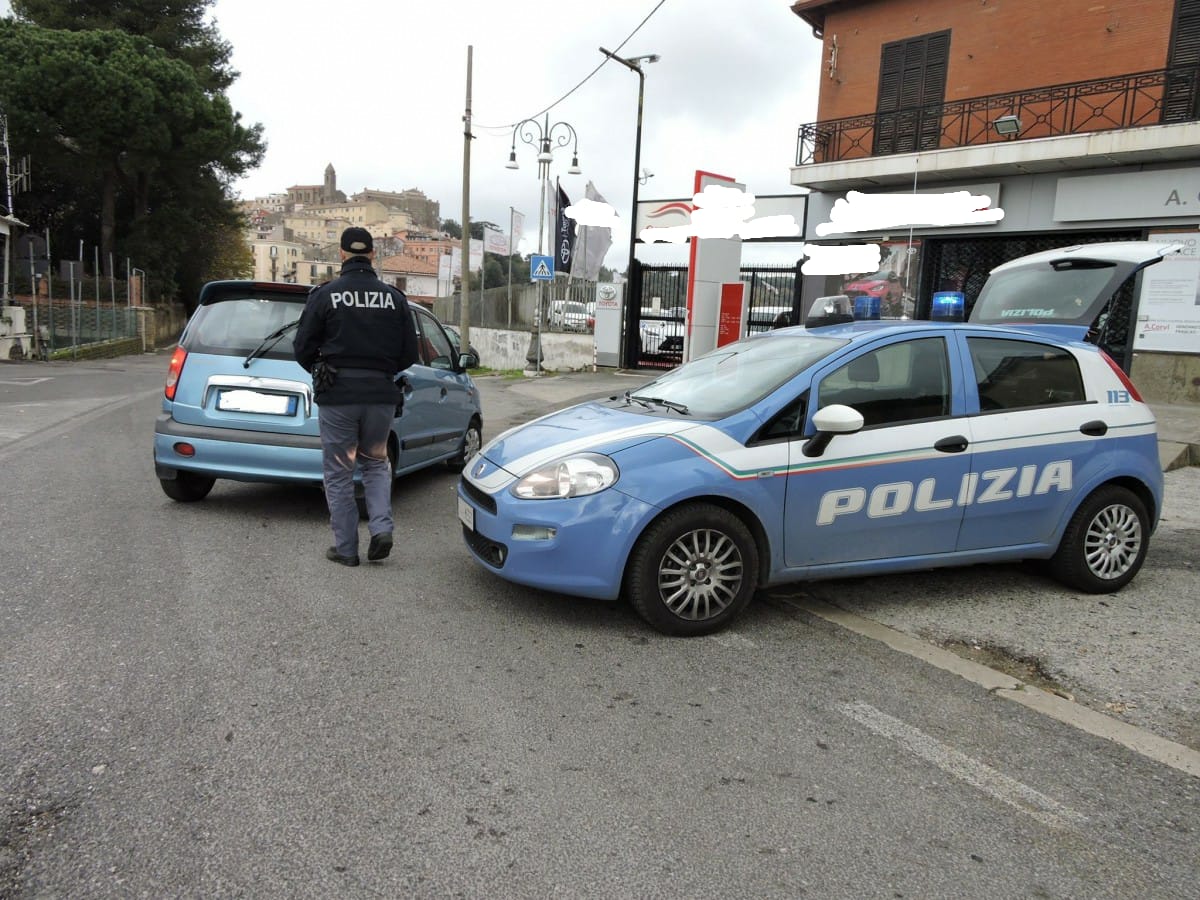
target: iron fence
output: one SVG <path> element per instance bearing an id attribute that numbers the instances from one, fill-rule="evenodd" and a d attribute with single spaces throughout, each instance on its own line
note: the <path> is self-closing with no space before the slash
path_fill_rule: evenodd
<path id="1" fill-rule="evenodd" d="M 1015 92 L 1002 93 L 891 112 L 869 114 L 806 124 L 799 127 L 796 160 L 797 165 L 843 161 L 912 152 L 970 146 L 1008 141 L 1131 128 L 1200 119 L 1200 66 L 1190 65 L 1153 70 L 1102 79 L 1065 83 Z M 1020 136 L 1000 135 L 992 126 L 1000 116 L 1016 116 L 1020 121 Z"/>

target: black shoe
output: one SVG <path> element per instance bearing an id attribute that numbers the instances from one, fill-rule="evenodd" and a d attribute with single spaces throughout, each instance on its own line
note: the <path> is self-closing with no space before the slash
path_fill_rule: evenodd
<path id="1" fill-rule="evenodd" d="M 326 558 L 331 561 L 338 563 L 345 566 L 355 567 L 360 565 L 360 560 L 357 555 L 350 557 L 342 556 L 337 553 L 336 547 L 330 547 L 326 553 Z"/>
<path id="2" fill-rule="evenodd" d="M 393 536 L 391 532 L 384 532 L 372 536 L 370 542 L 366 558 L 370 561 L 378 561 L 384 559 L 390 554 L 393 544 Z"/>

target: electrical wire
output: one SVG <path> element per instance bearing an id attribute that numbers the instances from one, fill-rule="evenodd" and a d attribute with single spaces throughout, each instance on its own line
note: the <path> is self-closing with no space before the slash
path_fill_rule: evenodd
<path id="1" fill-rule="evenodd" d="M 545 114 L 568 98 L 597 74 L 600 69 L 610 62 L 610 58 L 606 57 L 579 82 L 567 92 L 542 109 L 516 122 L 505 125 L 474 125 L 476 130 L 498 134 L 509 132 L 522 122 Z M 641 29 L 649 20 L 664 4 L 667 0 L 658 0 L 655 6 L 616 48 L 614 53 L 618 53 Z"/>

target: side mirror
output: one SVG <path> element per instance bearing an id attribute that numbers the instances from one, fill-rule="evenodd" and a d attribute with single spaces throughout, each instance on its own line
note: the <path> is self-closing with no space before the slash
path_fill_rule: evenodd
<path id="1" fill-rule="evenodd" d="M 463 370 L 467 370 L 473 368 L 478 368 L 480 364 L 479 358 L 476 354 L 469 352 L 460 353 L 459 360 L 459 367 Z"/>
<path id="2" fill-rule="evenodd" d="M 802 452 L 806 457 L 820 457 L 835 434 L 850 434 L 858 432 L 863 427 L 864 419 L 861 413 L 851 407 L 839 404 L 833 404 L 817 411 L 813 418 L 818 433 L 803 445 Z"/>

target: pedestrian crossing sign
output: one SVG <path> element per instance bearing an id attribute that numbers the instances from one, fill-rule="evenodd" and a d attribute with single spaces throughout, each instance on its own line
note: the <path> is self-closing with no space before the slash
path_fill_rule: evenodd
<path id="1" fill-rule="evenodd" d="M 530 260 L 530 281 L 554 281 L 554 256 L 531 255 Z"/>

